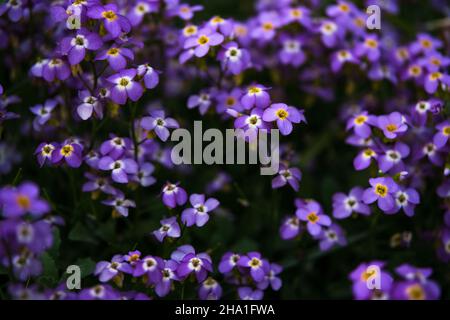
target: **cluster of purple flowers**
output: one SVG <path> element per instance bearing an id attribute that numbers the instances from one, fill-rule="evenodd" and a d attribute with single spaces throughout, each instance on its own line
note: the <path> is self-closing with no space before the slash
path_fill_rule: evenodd
<path id="1" fill-rule="evenodd" d="M 104 283 L 112 280 L 121 287 L 123 283 L 125 273 L 135 278 L 142 278 L 145 285 L 153 287 L 156 295 L 162 297 L 168 295 L 173 289 L 175 283 L 182 283 L 190 277 L 195 278 L 199 285 L 198 292 L 199 298 L 204 299 L 219 299 L 222 294 L 222 289 L 219 283 L 208 275 L 213 271 L 212 261 L 208 253 L 196 253 L 195 249 L 190 245 L 182 245 L 170 254 L 170 259 L 166 260 L 160 257 L 150 255 L 142 256 L 141 252 L 137 251 L 132 251 L 125 255 L 117 255 L 113 257 L 111 261 L 102 261 L 97 264 L 95 273 L 99 278 L 100 282 Z"/>
<path id="2" fill-rule="evenodd" d="M 24 182 L 17 187 L 11 186 L 6 186 L 0 189 L 0 265 L 6 268 L 17 281 L 27 281 L 40 275 L 43 268 L 40 258 L 45 251 L 51 248 L 53 241 L 53 229 L 55 225 L 59 225 L 63 223 L 61 218 L 54 216 L 50 216 L 51 207 L 47 201 L 41 198 L 38 186 L 31 182 Z"/>
<path id="3" fill-rule="evenodd" d="M 401 300 L 434 300 L 439 299 L 441 292 L 439 285 L 434 281 L 430 279 L 432 272 L 432 268 L 419 268 L 409 264 L 402 264 L 395 268 L 395 272 L 400 279 L 395 279 L 390 272 L 386 270 L 384 261 L 373 261 L 368 263 L 362 263 L 350 273 L 349 278 L 353 283 L 353 294 L 355 299 L 362 300 L 386 300 L 390 299 Z M 368 282 L 374 285 L 368 285 Z"/>
<path id="4" fill-rule="evenodd" d="M 305 123 L 311 109 L 336 100 L 338 90 L 348 94 L 337 123 L 347 134 L 346 143 L 355 148 L 352 168 L 362 174 L 363 181 L 343 192 L 334 193 L 330 210 L 314 199 L 295 198 L 295 213 L 282 222 L 279 233 L 283 240 L 302 240 L 305 232 L 318 242 L 321 251 L 347 245 L 346 230 L 336 221 L 361 216 L 366 220 L 404 212 L 408 219 L 415 219 L 432 180 L 444 214 L 439 226 L 426 235 L 435 246 L 440 263 L 450 263 L 450 121 L 448 117 L 449 58 L 445 53 L 445 42 L 433 34 L 419 33 L 411 42 L 404 42 L 399 32 L 387 21 L 382 33 L 366 29 L 366 12 L 348 0 L 324 5 L 315 0 L 298 5 L 296 1 L 256 1 L 255 14 L 243 21 L 216 15 L 199 23 L 194 15 L 204 7 L 173 0 L 123 1 L 119 0 L 67 0 L 59 1 L 23 0 L 0 3 L 0 49 L 4 55 L 5 68 L 10 71 L 0 87 L 0 138 L 4 130 L 32 138 L 35 159 L 42 169 L 84 176 L 84 185 L 75 186 L 112 211 L 112 218 L 128 217 L 133 210 L 142 212 L 137 190 L 150 198 L 152 185 L 161 192 L 151 199 L 167 208 L 168 213 L 151 219 L 161 225 L 150 233 L 164 249 L 176 242 L 179 246 L 167 259 L 134 251 L 98 263 L 95 272 L 102 284 L 71 293 L 62 286 L 42 292 L 36 285 L 22 284 L 42 272 L 41 255 L 53 245 L 53 225 L 63 224 L 61 218 L 50 216 L 50 199 L 43 200 L 36 185 L 30 182 L 0 188 L 0 264 L 9 270 L 16 283 L 10 284 L 10 295 L 16 298 L 73 299 L 148 299 L 154 295 L 120 291 L 127 275 L 140 280 L 159 297 L 165 297 L 192 278 L 198 283 L 198 298 L 219 299 L 223 294 L 221 285 L 213 276 L 213 264 L 209 253 L 196 253 L 183 236 L 194 230 L 185 228 L 206 226 L 212 212 L 225 204 L 210 195 L 225 188 L 233 177 L 223 170 L 200 193 L 191 193 L 186 182 L 171 175 L 189 172 L 189 168 L 175 168 L 170 158 L 170 131 L 187 125 L 181 115 L 180 106 L 186 106 L 184 112 L 197 108 L 202 118 L 215 117 L 227 126 L 246 131 L 244 139 L 249 145 L 260 131 L 278 128 L 282 135 L 281 164 L 270 185 L 274 190 L 289 185 L 295 193 L 302 192 L 300 182 L 313 179 L 307 172 L 308 168 L 284 141 L 303 139 L 293 125 Z M 384 269 L 384 263 L 376 261 L 358 266 L 350 276 L 355 298 L 436 299 L 440 297 L 439 286 L 430 278 L 431 270 L 402 265 L 395 270 L 401 279 L 396 280 L 386 271 L 381 272 L 382 290 L 364 288 L 369 264 Z M 280 290 L 282 266 L 266 259 L 258 252 L 243 254 L 226 252 L 217 267 L 225 283 L 235 286 L 240 299 L 262 299 L 266 288 Z M 22 88 L 15 78 L 20 65 L 29 66 L 25 71 L 40 90 L 31 104 L 19 109 L 23 99 L 12 93 Z M 9 140 L 0 144 L 0 176 L 9 173 L 21 157 Z M 397 1 L 367 0 L 365 4 L 378 4 L 390 15 L 398 14 Z M 362 83 L 373 89 L 374 94 L 362 94 Z M 21 115 L 21 124 L 11 130 L 5 125 L 16 126 Z M 319 142 L 311 157 L 320 152 Z"/>

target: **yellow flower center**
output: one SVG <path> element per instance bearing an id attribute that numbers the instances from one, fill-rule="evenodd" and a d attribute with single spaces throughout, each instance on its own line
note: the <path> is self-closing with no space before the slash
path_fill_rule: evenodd
<path id="1" fill-rule="evenodd" d="M 230 106 L 234 105 L 236 101 L 235 98 L 231 97 L 228 97 L 226 100 L 226 105 Z"/>
<path id="2" fill-rule="evenodd" d="M 257 258 L 252 258 L 250 262 L 249 263 L 251 267 L 259 267 L 261 265 L 261 261 Z"/>
<path id="3" fill-rule="evenodd" d="M 116 48 L 112 48 L 108 50 L 107 53 L 107 54 L 111 56 L 115 56 L 119 54 L 120 50 L 121 49 Z"/>
<path id="4" fill-rule="evenodd" d="M 406 289 L 406 293 L 409 299 L 412 300 L 424 300 L 425 298 L 425 293 L 421 285 L 417 284 L 415 284 L 410 286 Z"/>
<path id="5" fill-rule="evenodd" d="M 375 187 L 375 193 L 379 196 L 384 198 L 388 193 L 388 187 L 385 185 L 378 183 Z"/>
<path id="6" fill-rule="evenodd" d="M 431 48 L 432 44 L 431 41 L 427 40 L 423 40 L 422 39 L 421 44 L 423 47 L 429 49 L 427 48 Z"/>
<path id="7" fill-rule="evenodd" d="M 64 157 L 68 157 L 69 156 L 73 153 L 74 149 L 72 145 L 66 145 L 62 147 L 60 152 Z"/>
<path id="8" fill-rule="evenodd" d="M 355 17 L 354 22 L 357 27 L 361 27 L 365 26 L 365 21 L 361 18 L 356 18 Z"/>
<path id="9" fill-rule="evenodd" d="M 295 18 L 300 18 L 302 15 L 302 11 L 299 9 L 292 9 L 291 12 L 291 16 Z"/>
<path id="10" fill-rule="evenodd" d="M 125 78 L 122 78 L 119 83 L 121 87 L 122 86 L 125 87 L 129 84 L 129 80 Z"/>
<path id="11" fill-rule="evenodd" d="M 349 12 L 350 10 L 349 6 L 346 4 L 340 4 L 339 7 L 340 10 L 344 12 Z"/>
<path id="12" fill-rule="evenodd" d="M 217 17 L 212 18 L 211 22 L 216 24 L 223 23 L 224 21 L 224 19 L 219 16 L 215 16 Z"/>
<path id="13" fill-rule="evenodd" d="M 31 205 L 31 202 L 28 196 L 20 194 L 20 195 L 17 196 L 16 201 L 19 206 L 24 209 L 29 209 Z"/>
<path id="14" fill-rule="evenodd" d="M 378 46 L 378 42 L 372 39 L 367 39 L 366 42 L 365 42 L 368 47 L 373 48 L 377 48 Z"/>
<path id="15" fill-rule="evenodd" d="M 443 75 L 439 72 L 434 72 L 430 75 L 430 79 L 434 81 L 440 79 L 442 76 Z"/>
<path id="16" fill-rule="evenodd" d="M 359 115 L 359 116 L 355 118 L 354 123 L 358 125 L 360 125 L 364 124 L 367 120 L 367 116 L 363 115 Z"/>
<path id="17" fill-rule="evenodd" d="M 377 270 L 373 269 L 369 271 L 364 271 L 361 275 L 361 280 L 365 282 L 367 282 L 368 279 L 376 274 L 376 271 Z"/>
<path id="18" fill-rule="evenodd" d="M 444 127 L 442 131 L 444 135 L 449 136 L 450 134 L 450 126 L 445 126 L 447 127 Z"/>
<path id="19" fill-rule="evenodd" d="M 265 31 L 270 31 L 274 29 L 274 25 L 270 22 L 264 22 L 262 26 Z"/>
<path id="20" fill-rule="evenodd" d="M 103 17 L 109 21 L 113 21 L 117 19 L 117 16 L 115 12 L 111 10 L 107 10 L 109 11 L 104 11 L 102 14 Z"/>
<path id="21" fill-rule="evenodd" d="M 396 131 L 398 129 L 397 125 L 393 124 L 388 124 L 386 127 L 387 131 L 392 132 Z"/>
<path id="22" fill-rule="evenodd" d="M 317 212 L 310 212 L 307 216 L 307 220 L 312 223 L 315 224 L 317 221 L 318 223 L 319 217 L 316 213 Z"/>
<path id="23" fill-rule="evenodd" d="M 277 114 L 278 118 L 282 120 L 284 120 L 288 118 L 289 113 L 284 109 L 279 109 L 276 114 Z"/>
<path id="24" fill-rule="evenodd" d="M 258 87 L 251 87 L 250 89 L 249 87 L 248 93 L 253 94 L 257 94 L 261 93 L 262 90 Z"/>
<path id="25" fill-rule="evenodd" d="M 415 76 L 417 76 L 421 74 L 421 68 L 418 66 L 412 66 L 410 69 L 410 73 Z"/>
<path id="26" fill-rule="evenodd" d="M 364 152 L 363 152 L 366 157 L 371 157 L 375 155 L 375 152 L 371 149 L 365 149 Z"/>
<path id="27" fill-rule="evenodd" d="M 203 35 L 199 37 L 198 42 L 200 45 L 204 45 L 208 43 L 209 42 L 209 38 L 207 36 Z"/>
<path id="28" fill-rule="evenodd" d="M 184 28 L 184 34 L 185 36 L 189 36 L 193 35 L 197 32 L 197 28 L 198 27 L 190 25 L 192 26 L 188 26 Z"/>

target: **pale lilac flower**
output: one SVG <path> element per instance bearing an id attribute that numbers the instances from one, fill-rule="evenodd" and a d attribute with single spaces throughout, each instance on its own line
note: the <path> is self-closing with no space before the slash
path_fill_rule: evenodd
<path id="1" fill-rule="evenodd" d="M 159 240 L 157 241 L 163 242 L 163 241 L 165 237 L 176 238 L 180 237 L 181 233 L 180 227 L 175 216 L 170 218 L 160 220 L 161 225 L 162 226 L 158 229 L 152 232 L 152 234 Z"/>
<path id="2" fill-rule="evenodd" d="M 203 227 L 209 219 L 209 215 L 208 213 L 217 208 L 220 204 L 218 200 L 214 198 L 210 198 L 206 200 L 204 194 L 192 194 L 189 199 L 190 202 L 193 208 L 186 209 L 182 212 L 181 219 L 183 223 L 189 227 L 195 224 L 199 227 Z"/>

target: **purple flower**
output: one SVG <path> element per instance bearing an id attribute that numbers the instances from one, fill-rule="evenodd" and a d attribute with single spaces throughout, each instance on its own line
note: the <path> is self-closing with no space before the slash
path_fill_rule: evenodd
<path id="1" fill-rule="evenodd" d="M 301 39 L 297 38 L 287 37 L 287 36 L 282 38 L 282 49 L 278 55 L 280 60 L 282 64 L 289 65 L 296 67 L 300 66 L 304 62 L 306 58 L 304 53 L 302 49 L 302 43 Z"/>
<path id="2" fill-rule="evenodd" d="M 183 257 L 180 261 L 176 271 L 177 276 L 181 279 L 184 279 L 192 273 L 194 273 L 198 282 L 203 282 L 207 277 L 208 273 L 213 271 L 211 258 L 206 253 L 202 253 L 196 254 L 192 247 L 188 246 L 183 246 L 184 248 L 189 249 L 185 253 Z"/>
<path id="3" fill-rule="evenodd" d="M 242 106 L 247 110 L 256 107 L 262 109 L 267 107 L 270 103 L 270 95 L 265 91 L 269 89 L 260 85 L 255 85 L 248 87 L 246 93 L 242 96 L 241 101 Z"/>
<path id="4" fill-rule="evenodd" d="M 438 88 L 440 84 L 443 88 L 447 88 L 450 84 L 450 76 L 446 74 L 444 74 L 438 71 L 436 71 L 429 74 L 425 77 L 424 87 L 427 93 L 431 94 L 435 93 L 438 89 Z"/>
<path id="5" fill-rule="evenodd" d="M 51 162 L 52 154 L 57 148 L 57 144 L 52 142 L 53 143 L 48 143 L 42 142 L 44 143 L 39 144 L 35 152 L 35 155 L 37 155 L 38 162 L 41 167 L 48 161 Z"/>
<path id="6" fill-rule="evenodd" d="M 120 272 L 128 273 L 128 274 L 132 273 L 132 267 L 127 263 L 123 261 L 123 256 L 117 255 L 112 258 L 111 262 L 106 261 L 102 261 L 96 264 L 96 268 L 94 274 L 99 277 L 100 282 L 107 282 L 113 278 L 119 275 Z"/>
<path id="7" fill-rule="evenodd" d="M 265 12 L 261 12 L 257 19 L 257 25 L 253 29 L 251 33 L 252 37 L 261 41 L 269 41 L 274 38 L 276 34 L 277 28 L 281 26 L 280 16 L 277 12 L 273 11 L 269 11 Z"/>
<path id="8" fill-rule="evenodd" d="M 176 270 L 178 266 L 178 263 L 172 260 L 167 260 L 169 261 L 164 261 L 164 263 L 163 267 L 161 271 L 162 276 L 160 281 L 155 285 L 155 290 L 156 294 L 160 297 L 166 296 L 170 291 L 172 287 L 172 282 L 175 280 L 179 280 L 176 274 Z"/>
<path id="9" fill-rule="evenodd" d="M 132 141 L 128 138 L 124 138 L 112 136 L 111 139 L 107 140 L 108 141 L 103 142 L 100 148 L 100 151 L 103 156 L 107 156 L 107 155 L 114 159 L 116 159 L 120 158 L 124 155 L 126 151 L 130 149 L 132 145 Z"/>
<path id="10" fill-rule="evenodd" d="M 371 130 L 370 125 L 371 121 L 369 120 L 371 116 L 369 115 L 367 111 L 363 111 L 349 119 L 347 123 L 346 130 L 348 130 L 353 129 L 356 135 L 357 135 L 362 138 L 366 138 L 370 137 L 371 134 Z"/>
<path id="11" fill-rule="evenodd" d="M 126 48 L 113 46 L 110 49 L 101 51 L 96 56 L 95 60 L 107 60 L 111 68 L 115 71 L 119 71 L 123 69 L 127 66 L 127 59 L 132 60 L 134 59 L 134 55 L 132 51 Z"/>
<path id="12" fill-rule="evenodd" d="M 234 269 L 237 265 L 237 264 L 240 259 L 240 255 L 232 252 L 226 252 L 222 257 L 218 267 L 219 271 L 220 272 L 224 274 L 228 273 Z"/>
<path id="13" fill-rule="evenodd" d="M 405 144 L 397 141 L 393 148 L 386 151 L 384 155 L 378 157 L 378 163 L 380 170 L 384 173 L 391 171 L 394 173 L 400 172 L 404 169 L 404 165 L 402 159 L 407 157 L 410 152 L 410 148 Z"/>
<path id="14" fill-rule="evenodd" d="M 148 278 L 148 283 L 155 284 L 159 283 L 162 279 L 162 271 L 165 265 L 164 260 L 158 257 L 152 256 L 146 256 L 136 263 L 136 266 L 133 273 L 133 277 L 139 277 L 145 274 Z"/>
<path id="15" fill-rule="evenodd" d="M 134 159 L 128 158 L 123 158 L 115 160 L 109 156 L 105 156 L 100 159 L 98 166 L 100 170 L 111 171 L 112 180 L 118 183 L 128 183 L 130 179 L 128 175 L 132 175 L 137 173 L 138 169 L 138 166 Z"/>
<path id="16" fill-rule="evenodd" d="M 179 184 L 173 184 L 169 182 L 167 182 L 162 191 L 163 195 L 163 202 L 166 206 L 170 208 L 174 208 L 178 205 L 179 206 L 181 206 L 185 204 L 187 200 L 187 195 L 186 191 L 182 188 L 177 185 Z"/>
<path id="17" fill-rule="evenodd" d="M 107 78 L 106 80 L 112 84 L 111 90 L 111 99 L 115 102 L 119 104 L 125 104 L 128 98 L 135 102 L 139 100 L 143 93 L 143 89 L 141 85 L 137 82 L 133 80 L 138 72 L 134 69 L 127 69 L 121 71 L 118 73 Z"/>
<path id="18" fill-rule="evenodd" d="M 349 276 L 350 279 L 353 283 L 353 294 L 355 299 L 362 300 L 374 299 L 376 298 L 380 299 L 388 295 L 393 284 L 393 280 L 392 276 L 388 273 L 382 270 L 384 263 L 377 261 L 372 261 L 374 262 L 360 264 L 355 270 L 353 270 Z M 378 276 L 380 280 L 380 288 L 376 288 L 370 289 L 368 283 L 373 279 Z"/>
<path id="19" fill-rule="evenodd" d="M 279 188 L 287 184 L 287 183 L 296 191 L 298 191 L 299 187 L 299 181 L 301 180 L 302 176 L 302 175 L 301 171 L 297 168 L 288 168 L 282 167 L 279 171 L 277 176 L 272 180 L 272 188 L 274 189 Z"/>
<path id="20" fill-rule="evenodd" d="M 139 168 L 137 172 L 132 178 L 132 180 L 136 182 L 140 185 L 144 187 L 150 186 L 156 182 L 156 179 L 151 175 L 154 171 L 154 165 L 148 162 L 144 162 L 146 163 L 139 164 Z"/>
<path id="21" fill-rule="evenodd" d="M 441 148 L 445 146 L 447 143 L 449 139 L 450 135 L 450 121 L 448 120 L 447 120 L 437 125 L 436 128 L 439 131 L 434 135 L 433 140 L 433 142 L 436 146 L 437 148 Z"/>
<path id="22" fill-rule="evenodd" d="M 218 16 L 214 16 L 208 21 L 207 26 L 209 28 L 215 31 L 218 31 L 225 36 L 230 36 L 233 30 L 233 22 L 229 19 L 223 19 L 222 17 Z"/>
<path id="23" fill-rule="evenodd" d="M 1 16 L 7 12 L 8 12 L 8 18 L 14 23 L 19 21 L 23 16 L 25 12 L 25 7 L 27 4 L 27 0 L 9 0 L 5 2 L 7 3 L 0 4 L 0 16 Z"/>
<path id="24" fill-rule="evenodd" d="M 315 201 L 308 201 L 305 205 L 300 207 L 296 210 L 296 214 L 299 219 L 308 223 L 306 226 L 309 233 L 313 236 L 319 235 L 321 231 L 323 226 L 327 227 L 331 225 L 331 219 L 327 215 L 323 214 L 320 204 Z"/>
<path id="25" fill-rule="evenodd" d="M 147 64 L 143 64 L 138 66 L 137 71 L 137 75 L 142 78 L 143 78 L 144 82 L 145 88 L 150 89 L 152 89 L 156 87 L 159 82 L 159 76 L 158 71 L 151 67 L 151 66 Z"/>
<path id="26" fill-rule="evenodd" d="M 37 116 L 38 117 L 34 120 L 40 125 L 44 125 L 51 117 L 51 113 L 56 106 L 58 105 L 58 101 L 53 99 L 48 99 L 43 105 L 41 104 L 36 105 L 30 108 L 31 112 Z"/>
<path id="27" fill-rule="evenodd" d="M 222 289 L 220 285 L 217 281 L 210 277 L 208 277 L 205 281 L 201 283 L 198 293 L 200 299 L 205 300 L 219 300 L 222 295 Z"/>
<path id="28" fill-rule="evenodd" d="M 321 24 L 319 28 L 319 32 L 321 33 L 321 39 L 323 43 L 325 46 L 330 48 L 336 46 L 337 42 L 343 37 L 343 28 L 337 25 L 337 24 L 330 20 L 324 20 Z"/>
<path id="29" fill-rule="evenodd" d="M 62 144 L 55 149 L 51 154 L 51 159 L 53 164 L 57 164 L 64 161 L 71 167 L 77 168 L 81 166 L 82 162 L 82 153 L 83 147 L 79 143 L 67 141 Z"/>
<path id="30" fill-rule="evenodd" d="M 107 285 L 97 285 L 95 286 L 90 288 L 84 289 L 79 293 L 79 299 L 84 300 L 118 300 L 120 297 L 119 293 L 114 290 L 111 286 Z"/>
<path id="31" fill-rule="evenodd" d="M 152 232 L 152 234 L 159 240 L 157 241 L 163 242 L 163 241 L 166 236 L 172 238 L 176 238 L 180 237 L 181 233 L 180 227 L 177 221 L 177 217 L 169 217 L 171 218 L 163 219 L 160 221 L 161 227 L 158 229 Z"/>
<path id="32" fill-rule="evenodd" d="M 336 224 L 332 224 L 329 228 L 323 229 L 322 230 L 318 237 L 319 241 L 320 241 L 319 245 L 321 251 L 326 251 L 337 245 L 341 246 L 345 246 L 347 243 L 347 241 L 344 235 L 344 232 L 340 226 Z"/>
<path id="33" fill-rule="evenodd" d="M 268 129 L 269 127 L 267 123 L 263 121 L 262 116 L 263 118 L 263 110 L 261 109 L 255 108 L 251 110 L 250 115 L 242 115 L 237 118 L 234 122 L 235 128 L 242 129 L 244 130 L 244 134 L 248 140 L 252 140 L 256 138 L 259 129 Z"/>
<path id="34" fill-rule="evenodd" d="M 393 209 L 395 205 L 395 201 L 394 196 L 399 188 L 392 178 L 388 177 L 381 177 L 377 178 L 373 178 L 369 179 L 371 187 L 365 190 L 363 194 L 363 200 L 365 204 L 370 204 L 377 201 L 379 208 L 385 212 L 387 212 Z"/>
<path id="35" fill-rule="evenodd" d="M 242 287 L 238 288 L 238 293 L 241 300 L 262 300 L 264 294 L 263 291 L 262 291 L 258 289 L 253 290 L 252 288 L 248 287 Z"/>
<path id="36" fill-rule="evenodd" d="M 118 9 L 116 4 L 111 3 L 104 6 L 96 5 L 89 7 L 87 14 L 87 16 L 93 19 L 102 19 L 104 24 L 105 29 L 115 38 L 119 36 L 122 32 L 127 33 L 131 31 L 131 25 L 128 19 L 122 15 L 118 14 Z"/>
<path id="37" fill-rule="evenodd" d="M 300 232 L 301 231 L 299 219 L 295 216 L 294 216 L 286 218 L 286 219 L 283 223 L 280 228 L 280 235 L 283 240 L 287 240 L 295 238 Z"/>
<path id="38" fill-rule="evenodd" d="M 182 222 L 189 227 L 195 224 L 199 227 L 203 227 L 209 219 L 208 213 L 215 209 L 219 206 L 219 201 L 214 198 L 210 198 L 206 200 L 204 194 L 192 194 L 189 199 L 190 203 L 194 207 L 183 210 L 181 217 Z"/>
<path id="39" fill-rule="evenodd" d="M 178 128 L 179 126 L 177 121 L 172 118 L 166 118 L 163 110 L 155 110 L 150 112 L 150 117 L 143 117 L 141 121 L 141 125 L 143 129 L 149 130 L 153 130 L 156 134 L 162 141 L 166 141 L 170 134 L 168 128 Z"/>
<path id="40" fill-rule="evenodd" d="M 104 117 L 103 116 L 103 110 L 102 105 L 99 101 L 97 97 L 91 95 L 89 91 L 88 90 L 84 90 L 79 92 L 79 97 L 82 102 L 82 103 L 77 106 L 77 113 L 80 117 L 82 120 L 86 120 L 90 118 L 93 114 L 95 111 L 95 114 L 100 118 Z"/>
<path id="41" fill-rule="evenodd" d="M 370 166 L 372 158 L 373 159 L 377 159 L 378 155 L 374 150 L 370 148 L 366 148 L 361 151 L 355 158 L 353 162 L 354 168 L 359 171 L 365 169 Z"/>
<path id="42" fill-rule="evenodd" d="M 54 58 L 49 60 L 44 65 L 42 69 L 42 76 L 46 81 L 51 82 L 55 80 L 56 79 L 63 81 L 67 79 L 71 75 L 71 71 L 67 63 L 62 60 L 58 58 Z"/>
<path id="43" fill-rule="evenodd" d="M 278 277 L 276 276 L 283 270 L 282 266 L 279 265 L 275 263 L 271 263 L 269 267 L 269 272 L 265 275 L 264 280 L 258 283 L 257 285 L 258 289 L 264 290 L 270 285 L 273 290 L 277 291 L 281 288 L 282 284 L 282 280 Z"/>
<path id="44" fill-rule="evenodd" d="M 263 118 L 264 121 L 269 122 L 276 121 L 277 125 L 280 130 L 281 134 L 286 135 L 290 134 L 293 128 L 291 123 L 299 123 L 306 120 L 303 114 L 303 110 L 300 111 L 293 107 L 288 106 L 283 103 L 277 103 L 272 105 L 264 111 Z"/>
<path id="45" fill-rule="evenodd" d="M 230 73 L 234 75 L 238 75 L 250 66 L 250 55 L 246 49 L 239 48 L 237 42 L 229 42 L 223 46 L 223 49 L 219 52 L 218 56 L 218 60 L 221 61 L 221 66 L 223 70 Z"/>
<path id="46" fill-rule="evenodd" d="M 115 188 L 111 186 L 110 181 L 110 179 L 102 177 L 99 177 L 91 173 L 87 172 L 86 171 L 85 176 L 88 180 L 88 182 L 84 183 L 82 187 L 82 191 L 85 192 L 96 192 L 100 191 L 107 194 L 111 195 L 115 195 L 117 192 Z"/>
<path id="47" fill-rule="evenodd" d="M 437 49 L 441 47 L 442 47 L 442 41 L 438 40 L 427 34 L 418 34 L 417 39 L 410 47 L 411 52 L 415 54 L 419 53 L 420 52 L 426 53 L 433 52 Z"/>
<path id="48" fill-rule="evenodd" d="M 414 188 L 410 188 L 403 190 L 398 190 L 395 194 L 395 202 L 393 208 L 385 213 L 392 214 L 397 213 L 402 208 L 407 216 L 412 217 L 414 213 L 415 206 L 420 203 L 420 198 L 419 194 Z"/>
<path id="49" fill-rule="evenodd" d="M 10 187 L 5 187 L 0 190 L 0 208 L 2 208 L 3 216 L 6 217 L 18 217 L 23 215 L 29 213 L 35 216 L 40 216 L 50 211 L 50 205 L 39 197 L 39 190 L 38 186 L 30 182 L 24 182 L 16 188 Z"/>
<path id="50" fill-rule="evenodd" d="M 373 35 L 367 35 L 363 43 L 356 45 L 355 50 L 355 55 L 360 58 L 364 56 L 367 57 L 368 60 L 372 62 L 376 61 L 380 58 L 380 54 L 379 43 L 377 36 Z"/>
<path id="51" fill-rule="evenodd" d="M 358 213 L 364 215 L 370 215 L 371 211 L 369 206 L 363 203 L 362 199 L 364 190 L 360 187 L 355 187 L 351 189 L 349 194 L 347 195 L 343 193 L 336 193 L 333 197 L 333 217 L 339 219 L 343 219 L 351 216 L 352 213 Z"/>
<path id="52" fill-rule="evenodd" d="M 177 6 L 172 10 L 171 14 L 179 17 L 184 20 L 190 20 L 194 17 L 194 12 L 203 10 L 203 6 L 199 5 L 190 6 L 187 4 L 181 4 Z"/>
<path id="53" fill-rule="evenodd" d="M 98 50 L 102 45 L 102 41 L 99 35 L 95 33 L 92 33 L 84 29 L 80 29 L 75 36 L 67 37 L 62 39 L 60 46 L 61 46 L 61 53 L 68 56 L 69 64 L 74 65 L 78 64 L 85 58 L 86 50 Z"/>
<path id="54" fill-rule="evenodd" d="M 390 139 L 396 139 L 397 135 L 403 133 L 407 131 L 407 126 L 406 121 L 402 114 L 398 112 L 394 112 L 386 116 L 379 116 L 377 119 L 378 128 L 382 130 L 385 136 Z"/>
<path id="55" fill-rule="evenodd" d="M 440 295 L 440 288 L 436 283 L 432 281 L 428 281 L 424 283 L 417 281 L 406 281 L 400 282 L 395 284 L 393 291 L 393 298 L 397 300 L 435 300 L 439 299 Z"/>
<path id="56" fill-rule="evenodd" d="M 194 48 L 194 56 L 201 58 L 207 54 L 211 46 L 216 46 L 222 43 L 224 39 L 223 35 L 220 34 L 208 28 L 200 29 L 197 34 L 193 37 L 187 39 L 184 44 L 184 49 Z"/>
<path id="57" fill-rule="evenodd" d="M 257 282 L 264 280 L 264 277 L 268 274 L 269 270 L 269 265 L 268 261 L 262 258 L 260 253 L 256 252 L 250 252 L 246 255 L 241 256 L 238 262 L 238 266 L 245 268 L 249 268 L 251 277 Z"/>
<path id="58" fill-rule="evenodd" d="M 211 104 L 211 99 L 210 94 L 206 92 L 203 92 L 198 95 L 193 95 L 189 97 L 187 105 L 189 109 L 191 109 L 195 107 L 199 107 L 200 114 L 203 115 L 207 112 L 208 109 Z"/>
<path id="59" fill-rule="evenodd" d="M 113 213 L 113 217 L 128 217 L 129 211 L 129 207 L 134 208 L 136 207 L 135 202 L 131 200 L 125 199 L 125 196 L 120 192 L 118 192 L 115 196 L 115 197 L 109 200 L 102 201 L 102 203 L 108 206 L 112 206 L 114 208 Z"/>

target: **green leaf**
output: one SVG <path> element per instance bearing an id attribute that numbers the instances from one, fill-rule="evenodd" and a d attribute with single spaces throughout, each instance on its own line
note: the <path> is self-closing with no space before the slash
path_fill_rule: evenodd
<path id="1" fill-rule="evenodd" d="M 52 247 L 48 250 L 49 253 L 52 257 L 57 258 L 59 255 L 59 250 L 61 242 L 60 232 L 58 228 L 54 228 L 53 231 L 53 243 Z"/>
<path id="2" fill-rule="evenodd" d="M 79 266 L 81 270 L 81 278 L 83 278 L 92 274 L 95 268 L 96 264 L 91 258 L 80 258 L 82 259 L 78 259 L 75 264 Z"/>
<path id="3" fill-rule="evenodd" d="M 95 244 L 97 243 L 96 239 L 92 236 L 90 231 L 84 226 L 80 223 L 77 223 L 74 227 L 69 233 L 68 238 L 73 241 L 77 241 L 90 243 Z"/>
<path id="4" fill-rule="evenodd" d="M 42 276 L 39 277 L 38 280 L 39 283 L 46 286 L 54 286 L 57 284 L 58 276 L 58 272 L 57 267 L 55 261 L 50 255 L 49 253 L 45 252 L 41 255 L 41 259 L 43 270 Z"/>

